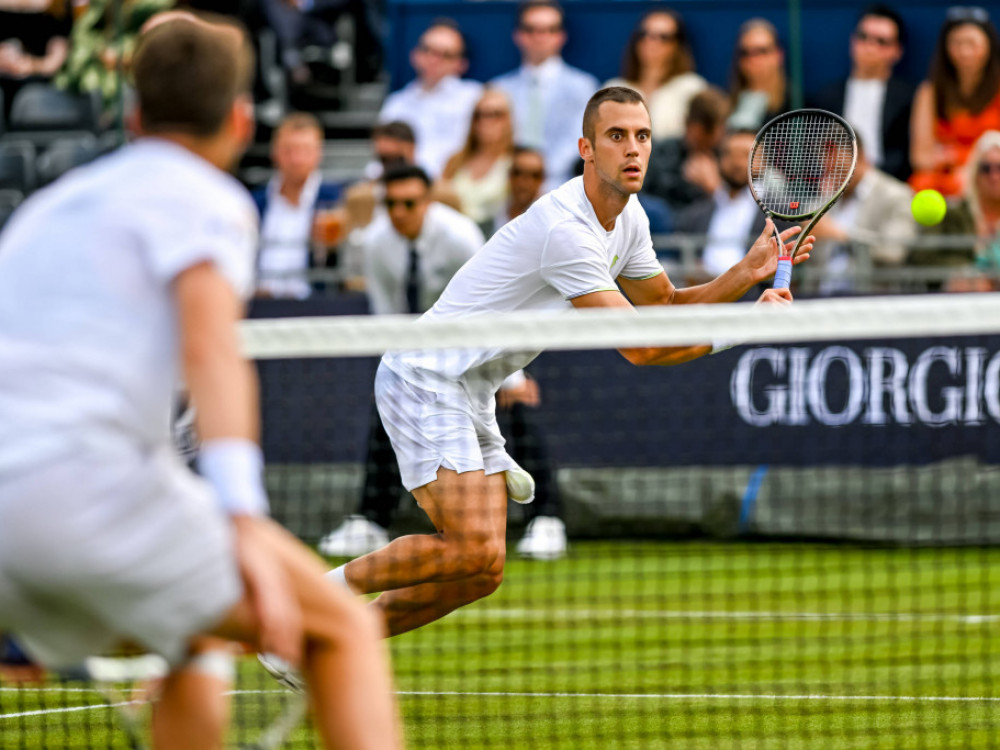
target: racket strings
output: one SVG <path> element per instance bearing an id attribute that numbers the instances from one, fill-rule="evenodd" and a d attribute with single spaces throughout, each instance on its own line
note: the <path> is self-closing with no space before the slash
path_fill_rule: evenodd
<path id="1" fill-rule="evenodd" d="M 844 188 L 853 174 L 854 150 L 852 135 L 840 121 L 817 113 L 808 113 L 784 118 L 774 123 L 759 135 L 751 154 L 750 167 L 751 184 L 758 199 L 766 208 L 776 214 L 805 219 L 820 209 Z"/>

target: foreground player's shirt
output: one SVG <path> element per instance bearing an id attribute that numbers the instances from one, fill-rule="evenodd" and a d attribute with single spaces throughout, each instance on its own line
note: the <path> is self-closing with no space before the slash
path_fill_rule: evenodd
<path id="1" fill-rule="evenodd" d="M 0 239 L 0 474 L 34 466 L 70 452 L 82 444 L 124 439 L 142 451 L 170 444 L 169 418 L 180 371 L 177 321 L 171 282 L 181 271 L 210 260 L 239 294 L 246 297 L 252 288 L 257 218 L 251 198 L 237 181 L 181 147 L 162 140 L 145 139 L 79 169 L 29 199 L 11 219 Z"/>
<path id="2" fill-rule="evenodd" d="M 539 199 L 527 212 L 501 228 L 456 274 L 434 306 L 420 320 L 531 310 L 556 311 L 571 307 L 573 298 L 603 290 L 617 290 L 615 278 L 647 279 L 664 272 L 653 249 L 647 216 L 633 194 L 611 232 L 602 227 L 585 193 L 581 176 Z M 539 352 L 517 352 L 496 348 L 458 351 L 412 351 L 387 353 L 382 361 L 401 377 L 431 390 L 442 380 L 462 380 L 475 392 L 492 396 L 504 378 L 528 364 Z"/>

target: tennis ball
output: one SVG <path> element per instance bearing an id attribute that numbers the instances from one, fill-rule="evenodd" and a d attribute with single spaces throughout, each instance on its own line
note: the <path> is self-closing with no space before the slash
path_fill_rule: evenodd
<path id="1" fill-rule="evenodd" d="M 947 209 L 946 201 L 940 192 L 932 189 L 926 189 L 918 192 L 913 198 L 911 204 L 911 212 L 917 222 L 926 226 L 931 226 L 940 223 L 944 217 Z"/>

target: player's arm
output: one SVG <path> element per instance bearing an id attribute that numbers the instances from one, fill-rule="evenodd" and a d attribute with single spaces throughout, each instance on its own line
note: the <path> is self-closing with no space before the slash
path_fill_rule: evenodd
<path id="1" fill-rule="evenodd" d="M 258 445 L 257 378 L 250 364 L 242 357 L 237 336 L 237 323 L 242 316 L 242 304 L 234 291 L 211 262 L 203 262 L 181 271 L 173 281 L 178 313 L 182 365 L 190 396 L 195 406 L 197 427 L 202 440 L 198 467 L 215 488 L 218 499 L 234 523 L 237 558 L 260 631 L 260 648 L 297 664 L 303 647 L 299 606 L 289 590 L 282 569 L 267 554 L 267 507 L 262 480 L 262 459 Z"/>

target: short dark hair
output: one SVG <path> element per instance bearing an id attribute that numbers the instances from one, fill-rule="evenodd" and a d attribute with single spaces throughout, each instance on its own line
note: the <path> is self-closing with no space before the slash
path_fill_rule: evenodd
<path id="1" fill-rule="evenodd" d="M 386 170 L 381 177 L 381 182 L 387 186 L 393 183 L 412 179 L 416 179 L 420 180 L 429 188 L 431 184 L 431 180 L 425 170 L 418 165 L 408 164 L 394 166 Z"/>
<path id="2" fill-rule="evenodd" d="M 149 133 L 178 132 L 201 137 L 212 136 L 220 130 L 237 98 L 249 92 L 254 70 L 254 57 L 245 30 L 236 22 L 203 14 L 200 19 L 176 18 L 157 26 L 141 36 L 133 61 L 132 70 L 143 129 Z"/>
<path id="3" fill-rule="evenodd" d="M 272 135 L 272 140 L 276 140 L 281 133 L 292 131 L 310 130 L 318 134 L 321 141 L 325 136 L 324 128 L 318 118 L 313 114 L 306 112 L 300 112 L 296 111 L 290 113 L 283 118 L 275 129 Z"/>
<path id="4" fill-rule="evenodd" d="M 439 28 L 445 28 L 451 30 L 459 37 L 461 44 L 461 55 L 463 59 L 467 58 L 468 48 L 467 40 L 457 21 L 449 17 L 437 17 L 427 26 L 421 34 L 421 39 L 425 33 L 432 29 Z"/>
<path id="5" fill-rule="evenodd" d="M 619 103 L 636 103 L 648 107 L 642 94 L 632 88 L 621 86 L 611 86 L 599 90 L 591 97 L 586 106 L 583 118 L 582 128 L 583 136 L 593 143 L 595 139 L 595 124 L 598 114 L 599 107 L 604 103 L 609 101 Z"/>
<path id="6" fill-rule="evenodd" d="M 387 138 L 412 144 L 415 143 L 415 135 L 411 126 L 407 123 L 402 121 L 397 120 L 384 123 L 377 124 L 372 128 L 371 135 L 371 139 L 382 138 Z"/>
<path id="7" fill-rule="evenodd" d="M 565 11 L 561 5 L 554 0 L 522 0 L 518 6 L 516 16 L 516 22 L 518 29 L 523 25 L 524 17 L 528 12 L 537 8 L 550 8 L 558 12 L 560 19 L 560 27 L 565 27 Z"/>
<path id="8" fill-rule="evenodd" d="M 707 131 L 712 131 L 725 121 L 729 113 L 730 107 L 729 99 L 725 92 L 714 86 L 710 86 L 697 94 L 690 100 L 686 117 L 686 123 L 700 125 Z"/>
<path id="9" fill-rule="evenodd" d="M 886 4 L 881 3 L 877 3 L 867 6 L 858 17 L 857 26 L 865 17 L 874 16 L 872 17 L 884 18 L 893 22 L 897 29 L 897 42 L 904 47 L 906 40 L 906 30 L 903 18 L 899 12 L 894 8 Z"/>

